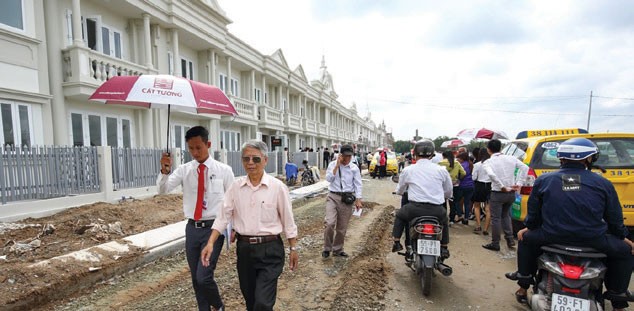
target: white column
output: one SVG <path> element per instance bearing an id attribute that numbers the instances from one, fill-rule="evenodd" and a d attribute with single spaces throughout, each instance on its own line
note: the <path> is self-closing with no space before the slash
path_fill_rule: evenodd
<path id="1" fill-rule="evenodd" d="M 178 76 L 182 76 L 182 70 L 181 72 L 180 67 L 181 61 L 179 51 L 179 41 L 178 30 L 176 29 L 171 29 L 171 33 L 172 35 L 171 42 L 174 61 L 173 59 L 173 75 Z"/>
<path id="2" fill-rule="evenodd" d="M 263 73 L 262 78 L 262 95 L 261 93 L 262 99 L 262 103 L 268 104 L 269 103 L 265 103 L 266 93 L 267 93 L 266 82 L 266 78 Z"/>
<path id="3" fill-rule="evenodd" d="M 131 40 L 133 44 L 131 48 L 132 53 L 131 57 L 133 62 L 137 63 L 139 62 L 138 55 L 138 33 L 137 29 L 136 20 L 135 19 L 131 19 L 129 23 L 129 24 L 131 31 Z"/>
<path id="4" fill-rule="evenodd" d="M 81 13 L 80 4 L 80 0 L 72 0 L 72 22 L 73 44 L 76 46 L 84 46 L 84 43 L 82 37 Z"/>
<path id="5" fill-rule="evenodd" d="M 219 85 L 218 84 L 216 78 L 217 80 L 216 67 L 217 63 L 216 62 L 216 54 L 215 50 L 211 49 L 210 48 L 211 58 L 211 78 L 210 83 L 215 86 Z"/>
<path id="6" fill-rule="evenodd" d="M 250 94 L 248 97 L 251 101 L 255 101 L 255 95 L 254 97 L 255 91 L 255 70 L 251 70 L 251 74 L 250 91 L 251 89 Z M 261 95 L 262 97 L 262 94 Z"/>
<path id="7" fill-rule="evenodd" d="M 232 58 L 229 56 L 226 57 L 227 67 L 227 80 L 228 85 L 226 86 L 228 91 L 227 94 L 230 95 L 234 95 L 231 89 L 232 89 L 231 84 L 232 86 L 232 71 L 231 66 Z"/>
<path id="8" fill-rule="evenodd" d="M 145 66 L 149 68 L 153 68 L 151 48 L 151 40 L 150 19 L 150 15 L 146 13 L 145 13 L 141 16 L 143 16 L 143 22 L 144 40 L 145 62 Z"/>

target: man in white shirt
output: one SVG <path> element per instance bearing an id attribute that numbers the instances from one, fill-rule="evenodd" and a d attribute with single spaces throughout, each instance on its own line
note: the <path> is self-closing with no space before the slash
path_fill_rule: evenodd
<path id="1" fill-rule="evenodd" d="M 324 236 L 324 246 L 322 254 L 323 259 L 329 257 L 331 252 L 335 256 L 348 257 L 348 255 L 343 249 L 345 236 L 352 211 L 353 206 L 357 209 L 362 207 L 361 197 L 362 193 L 362 185 L 360 172 L 358 166 L 350 163 L 354 152 L 351 145 L 343 145 L 340 150 L 340 154 L 337 159 L 329 164 L 326 175 L 326 180 L 330 183 L 328 188 L 329 192 L 327 196 L 326 203 L 325 229 Z M 351 202 L 344 202 L 346 197 L 349 197 L 354 194 L 355 200 Z"/>
<path id="2" fill-rule="evenodd" d="M 515 244 L 513 236 L 510 212 L 510 208 L 515 200 L 515 195 L 522 185 L 527 175 L 528 167 L 518 159 L 512 156 L 501 154 L 501 142 L 495 138 L 487 143 L 487 150 L 491 157 L 483 165 L 484 170 L 491 180 L 490 210 L 491 214 L 492 240 L 489 244 L 482 245 L 483 248 L 494 251 L 500 251 L 500 238 L 501 232 L 503 229 L 508 248 L 513 248 Z"/>
<path id="3" fill-rule="evenodd" d="M 186 255 L 199 310 L 210 310 L 210 306 L 217 310 L 223 310 L 223 304 L 218 287 L 214 279 L 214 272 L 217 261 L 224 242 L 224 236 L 214 244 L 214 256 L 211 260 L 211 265 L 204 267 L 201 262 L 200 255 L 211 234 L 211 227 L 218 212 L 221 208 L 225 192 L 235 180 L 231 167 L 212 159 L 209 155 L 209 150 L 211 143 L 208 138 L 209 134 L 208 130 L 201 126 L 194 126 L 186 132 L 185 138 L 189 151 L 194 159 L 171 172 L 171 159 L 168 153 L 164 153 L 161 159 L 161 171 L 157 181 L 159 194 L 168 193 L 178 186 L 182 186 L 184 215 L 188 220 L 186 227 Z"/>
<path id="4" fill-rule="evenodd" d="M 414 155 L 416 163 L 403 169 L 399 177 L 399 182 L 395 192 L 402 196 L 407 190 L 408 202 L 396 212 L 393 230 L 394 245 L 391 252 L 396 252 L 403 249 L 400 240 L 403 231 L 412 219 L 422 216 L 435 216 L 443 226 L 441 244 L 442 257 L 449 258 L 448 248 L 449 236 L 447 211 L 444 202 L 453 195 L 453 185 L 450 175 L 444 167 L 431 162 L 435 154 L 435 148 L 433 142 L 426 140 L 420 140 L 414 147 Z M 410 241 L 405 240 L 410 253 Z"/>

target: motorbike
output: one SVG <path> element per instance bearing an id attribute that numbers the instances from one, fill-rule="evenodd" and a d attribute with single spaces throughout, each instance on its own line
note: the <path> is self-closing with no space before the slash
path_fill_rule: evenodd
<path id="1" fill-rule="evenodd" d="M 301 184 L 302 186 L 306 186 L 311 185 L 315 183 L 315 178 L 310 168 L 309 167 L 305 167 L 301 175 Z"/>
<path id="2" fill-rule="evenodd" d="M 452 268 L 444 263 L 444 256 L 442 255 L 440 242 L 442 235 L 442 226 L 437 218 L 432 216 L 421 216 L 413 219 L 410 223 L 409 233 L 412 251 L 403 253 L 399 252 L 399 254 L 405 256 L 407 266 L 408 266 L 419 275 L 423 295 L 430 296 L 432 285 L 432 280 L 435 276 L 435 271 L 439 271 L 443 276 L 450 276 L 452 273 Z"/>
<path id="3" fill-rule="evenodd" d="M 436 270 L 445 276 L 449 276 L 453 273 L 452 268 L 444 263 L 445 257 L 441 250 L 442 224 L 435 216 L 421 216 L 411 220 L 408 227 L 405 238 L 410 242 L 408 248 L 405 252 L 398 252 L 398 254 L 405 257 L 406 265 L 419 275 L 423 296 L 430 296 L 432 287 L 432 280 L 435 276 Z M 407 192 L 405 192 L 401 201 L 401 207 L 407 203 Z M 391 178 L 397 184 L 400 176 L 396 175 Z"/>
<path id="4" fill-rule="evenodd" d="M 600 311 L 604 310 L 604 301 L 605 297 L 602 293 L 602 286 L 604 277 L 607 270 L 603 260 L 608 256 L 591 248 L 566 245 L 552 244 L 541 248 L 543 252 L 538 259 L 538 270 L 533 287 L 533 295 L 528 302 L 532 310 L 547 310 Z"/>

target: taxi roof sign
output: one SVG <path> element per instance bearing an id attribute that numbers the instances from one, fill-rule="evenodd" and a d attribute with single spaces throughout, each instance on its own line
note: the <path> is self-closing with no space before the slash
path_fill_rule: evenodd
<path id="1" fill-rule="evenodd" d="M 587 134 L 588 132 L 587 130 L 579 128 L 570 128 L 566 129 L 559 129 L 537 130 L 530 130 L 519 132 L 516 137 L 516 139 L 520 139 L 524 138 L 540 136 L 564 135 L 577 134 Z"/>

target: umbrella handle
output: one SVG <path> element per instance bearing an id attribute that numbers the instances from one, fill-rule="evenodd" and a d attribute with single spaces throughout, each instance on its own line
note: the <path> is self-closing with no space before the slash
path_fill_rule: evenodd
<path id="1" fill-rule="evenodd" d="M 172 105 L 168 104 L 168 109 L 167 126 L 167 144 L 166 151 L 169 155 L 170 150 L 169 149 L 169 145 L 170 127 L 170 114 L 171 106 Z"/>

